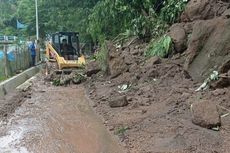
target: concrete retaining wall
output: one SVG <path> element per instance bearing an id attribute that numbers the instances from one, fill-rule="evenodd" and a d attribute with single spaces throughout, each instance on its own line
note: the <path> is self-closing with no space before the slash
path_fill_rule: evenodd
<path id="1" fill-rule="evenodd" d="M 25 81 L 29 79 L 39 72 L 41 68 L 41 66 L 36 66 L 38 67 L 34 67 L 30 68 L 23 72 L 11 78 L 0 83 L 0 97 L 4 96 L 5 95 L 10 92 L 14 91 L 16 88 L 18 86 L 25 82 Z"/>

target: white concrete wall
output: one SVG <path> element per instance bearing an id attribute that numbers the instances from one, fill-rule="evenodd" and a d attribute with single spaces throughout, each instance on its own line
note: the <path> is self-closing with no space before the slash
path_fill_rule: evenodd
<path id="1" fill-rule="evenodd" d="M 17 86 L 21 85 L 23 83 L 27 80 L 29 79 L 39 72 L 41 68 L 41 66 L 36 66 L 38 67 L 34 67 L 30 68 L 23 72 L 11 78 L 0 83 L 0 97 L 2 97 L 8 93 L 9 93 L 15 90 Z"/>

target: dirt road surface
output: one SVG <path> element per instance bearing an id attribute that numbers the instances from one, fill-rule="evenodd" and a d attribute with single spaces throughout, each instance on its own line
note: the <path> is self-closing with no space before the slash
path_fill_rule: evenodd
<path id="1" fill-rule="evenodd" d="M 103 124 L 99 118 L 97 117 L 88 104 L 88 99 L 86 98 L 84 88 L 80 86 L 60 87 L 56 87 L 44 85 L 44 82 L 37 80 L 33 87 L 32 92 L 33 93 L 21 106 L 17 108 L 15 112 L 8 117 L 8 121 L 6 122 L 1 121 L 0 128 L 0 152 L 3 153 L 121 153 L 123 152 L 116 143 L 116 142 L 105 129 Z"/>

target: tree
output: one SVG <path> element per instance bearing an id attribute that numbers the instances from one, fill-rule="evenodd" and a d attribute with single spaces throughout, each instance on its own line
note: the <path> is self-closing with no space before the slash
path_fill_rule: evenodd
<path id="1" fill-rule="evenodd" d="M 87 41 L 103 39 L 111 39 L 121 33 L 129 36 L 134 35 L 141 37 L 139 38 L 152 37 L 157 37 L 165 32 L 167 25 L 175 22 L 180 13 L 183 9 L 186 0 L 113 0 L 65 0 L 65 3 L 61 0 L 38 0 L 39 26 L 41 37 L 45 37 L 48 34 L 59 31 L 77 31 L 81 34 L 82 41 Z M 17 19 L 28 25 L 26 32 L 27 35 L 35 35 L 36 28 L 35 27 L 35 5 L 33 0 L 1 0 L 0 2 L 7 6 L 0 5 L 3 9 L 1 15 L 0 14 L 1 19 L 9 19 L 9 21 Z M 4 26 L 4 22 L 0 20 L 0 27 Z"/>

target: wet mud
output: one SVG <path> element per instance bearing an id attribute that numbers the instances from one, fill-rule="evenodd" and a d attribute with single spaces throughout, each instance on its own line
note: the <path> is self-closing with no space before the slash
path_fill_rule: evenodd
<path id="1" fill-rule="evenodd" d="M 7 121 L 1 121 L 0 126 L 0 152 L 3 153 L 122 153 L 122 151 L 114 138 L 108 133 L 100 119 L 97 117 L 88 104 L 88 100 L 86 97 L 84 88 L 81 86 L 59 87 L 47 86 L 41 81 L 37 81 L 33 86 L 31 98 L 29 98 L 9 116 Z"/>

